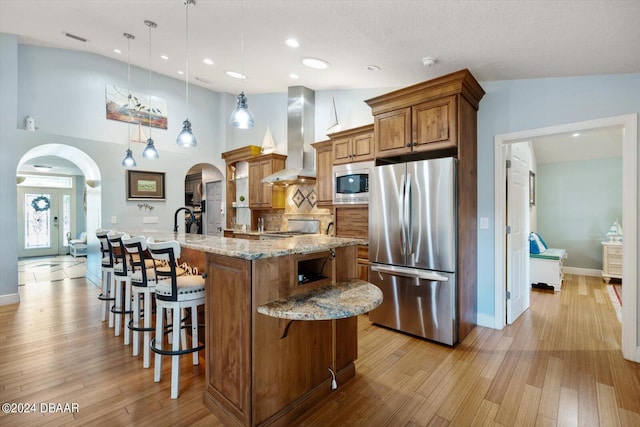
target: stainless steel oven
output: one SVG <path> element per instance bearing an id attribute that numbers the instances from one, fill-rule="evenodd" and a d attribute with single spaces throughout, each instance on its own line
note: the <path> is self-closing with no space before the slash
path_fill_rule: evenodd
<path id="1" fill-rule="evenodd" d="M 365 204 L 369 202 L 369 176 L 374 166 L 374 162 L 360 162 L 333 166 L 333 204 Z"/>

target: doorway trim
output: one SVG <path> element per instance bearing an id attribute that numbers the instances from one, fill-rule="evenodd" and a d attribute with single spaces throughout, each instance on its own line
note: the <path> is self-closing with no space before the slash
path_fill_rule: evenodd
<path id="1" fill-rule="evenodd" d="M 637 294 L 637 192 L 638 188 L 637 153 L 638 131 L 637 126 L 638 114 L 632 114 L 617 116 L 498 135 L 494 139 L 494 226 L 495 284 L 495 310 L 494 325 L 496 329 L 502 329 L 506 326 L 505 273 L 505 252 L 504 231 L 506 227 L 505 208 L 506 195 L 504 185 L 506 171 L 503 150 L 503 146 L 537 137 L 604 127 L 619 126 L 623 128 L 622 154 L 623 162 L 622 190 L 623 200 L 623 222 L 622 227 L 625 232 L 623 254 L 623 283 L 632 283 L 636 286 L 623 286 L 622 327 L 622 352 L 625 359 L 640 363 L 640 351 L 637 340 L 638 327 Z"/>

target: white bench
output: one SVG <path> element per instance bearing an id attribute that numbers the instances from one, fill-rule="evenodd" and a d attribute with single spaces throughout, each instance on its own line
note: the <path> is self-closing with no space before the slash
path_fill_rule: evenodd
<path id="1" fill-rule="evenodd" d="M 563 278 L 563 262 L 567 257 L 566 249 L 548 248 L 543 253 L 537 254 L 530 254 L 530 281 L 532 285 L 545 284 L 549 286 L 553 286 L 553 290 L 557 291 L 561 290 Z"/>
<path id="2" fill-rule="evenodd" d="M 79 239 L 69 239 L 69 251 L 70 255 L 74 257 L 85 256 L 87 255 L 87 242 L 86 233 L 84 232 L 80 234 Z"/>

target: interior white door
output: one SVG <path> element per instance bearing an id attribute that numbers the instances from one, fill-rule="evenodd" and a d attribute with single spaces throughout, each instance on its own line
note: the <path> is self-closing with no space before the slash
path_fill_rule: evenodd
<path id="1" fill-rule="evenodd" d="M 510 165 L 507 169 L 507 199 L 506 204 L 507 210 L 506 214 L 508 231 L 506 235 L 506 309 L 506 324 L 511 324 L 530 306 L 529 267 L 529 177 L 530 150 L 527 142 L 507 145 L 507 161 Z"/>
<path id="2" fill-rule="evenodd" d="M 222 236 L 222 212 L 221 208 L 222 202 L 222 181 L 214 181 L 206 184 L 206 225 L 205 234 L 213 236 Z"/>
<path id="3" fill-rule="evenodd" d="M 72 201 L 70 190 L 52 189 L 33 187 L 18 187 L 18 223 L 20 227 L 18 257 L 53 256 L 68 253 L 68 242 L 66 234 L 70 231 L 70 225 Z"/>

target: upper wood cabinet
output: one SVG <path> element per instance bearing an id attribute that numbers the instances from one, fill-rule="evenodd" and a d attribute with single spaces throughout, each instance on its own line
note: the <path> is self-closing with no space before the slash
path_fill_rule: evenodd
<path id="1" fill-rule="evenodd" d="M 310 144 L 316 149 L 316 171 L 317 205 L 322 206 L 332 205 L 333 191 L 333 180 L 332 176 L 333 156 L 333 142 L 330 140 Z"/>
<path id="2" fill-rule="evenodd" d="M 373 124 L 363 126 L 338 132 L 328 135 L 333 142 L 333 160 L 334 164 L 340 164 L 372 160 L 374 157 L 374 129 Z"/>
<path id="3" fill-rule="evenodd" d="M 468 106 L 477 111 L 480 100 L 485 93 L 468 69 L 460 71 L 390 93 L 365 101 L 371 106 L 374 119 L 376 157 L 389 157 L 427 151 L 435 151 L 446 150 L 454 156 L 457 152 L 462 136 L 467 140 L 466 129 L 470 127 L 476 128 L 475 115 L 471 117 L 467 116 Z"/>
<path id="4" fill-rule="evenodd" d="M 236 197 L 236 167 L 238 162 L 246 161 L 259 155 L 261 151 L 261 147 L 252 145 L 247 146 L 222 153 L 222 157 L 226 163 L 226 228 L 232 228 L 232 218 L 236 217 L 236 209 L 233 205 Z"/>
<path id="5" fill-rule="evenodd" d="M 276 172 L 285 168 L 286 155 L 272 153 L 271 154 L 261 155 L 248 160 L 249 178 L 249 207 L 257 209 L 280 209 L 285 207 L 285 194 L 284 187 L 271 185 L 261 183 L 262 179 Z"/>

